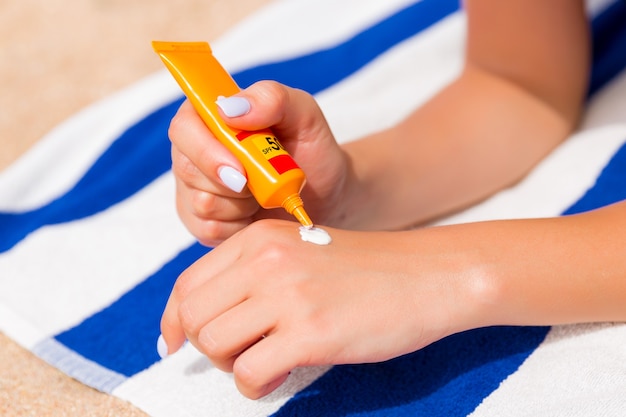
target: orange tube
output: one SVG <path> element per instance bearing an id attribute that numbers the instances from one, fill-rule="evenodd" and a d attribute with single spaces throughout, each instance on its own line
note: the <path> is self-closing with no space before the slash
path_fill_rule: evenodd
<path id="1" fill-rule="evenodd" d="M 262 207 L 267 209 L 281 207 L 296 217 L 303 226 L 312 227 L 313 223 L 304 209 L 300 192 L 305 183 L 305 175 L 269 129 L 251 132 L 238 130 L 228 126 L 219 115 L 216 103 L 219 96 L 230 97 L 241 90 L 230 75 L 214 57 L 208 43 L 204 42 L 163 42 L 153 41 L 152 46 L 176 80 L 204 122 L 217 139 L 228 148 L 242 164 L 246 172 L 248 188 Z"/>

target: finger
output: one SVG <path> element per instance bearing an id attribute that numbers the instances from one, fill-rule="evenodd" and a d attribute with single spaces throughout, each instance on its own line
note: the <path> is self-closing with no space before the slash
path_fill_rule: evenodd
<path id="1" fill-rule="evenodd" d="M 244 396 L 253 399 L 258 399 L 272 392 L 286 380 L 291 371 L 301 364 L 301 355 L 306 354 L 305 350 L 295 348 L 290 342 L 283 337 L 283 333 L 279 332 L 268 336 L 252 346 L 237 357 L 233 365 L 233 371 L 237 387 Z"/>
<path id="2" fill-rule="evenodd" d="M 201 190 L 227 197 L 236 198 L 247 198 L 252 195 L 246 186 L 247 178 L 233 168 L 225 165 L 223 165 L 217 168 L 217 177 L 208 177 L 184 154 L 173 144 L 171 150 L 172 170 L 176 178 L 186 185 L 189 188 Z"/>
<path id="3" fill-rule="evenodd" d="M 241 198 L 232 198 L 191 187 L 176 177 L 176 195 L 178 207 L 180 214 L 187 213 L 192 216 L 202 219 L 224 221 L 234 221 L 243 218 L 250 218 L 258 211 L 259 205 L 253 197 Z"/>
<path id="4" fill-rule="evenodd" d="M 191 188 L 199 189 L 209 191 L 217 191 L 218 189 L 211 180 L 199 170 L 197 166 L 174 144 L 172 144 L 171 151 L 172 171 L 177 179 Z"/>
<path id="5" fill-rule="evenodd" d="M 245 171 L 239 161 L 228 151 L 226 147 L 219 142 L 210 131 L 187 99 L 181 106 L 171 121 L 168 134 L 170 139 L 176 150 L 188 158 L 197 169 L 207 177 L 212 178 L 219 178 L 219 167 L 226 166 L 233 168 L 240 173 L 245 176 Z"/>
<path id="6" fill-rule="evenodd" d="M 241 303 L 227 310 L 209 321 L 208 315 L 205 319 L 207 323 L 200 331 L 197 338 L 197 348 L 208 356 L 216 367 L 224 371 L 231 372 L 234 360 L 240 353 L 270 333 L 276 322 L 276 315 L 274 310 L 265 303 L 259 303 L 259 299 L 247 299 Z"/>
<path id="7" fill-rule="evenodd" d="M 161 320 L 161 332 L 164 340 L 168 348 L 168 354 L 176 352 L 183 344 L 187 338 L 187 336 L 179 315 L 181 303 L 194 291 L 206 281 L 210 280 L 230 265 L 236 259 L 240 256 L 240 250 L 238 245 L 229 244 L 228 240 L 217 248 L 202 257 L 193 264 L 179 276 L 173 288 L 164 310 Z"/>
<path id="8" fill-rule="evenodd" d="M 177 187 L 176 208 L 179 216 L 185 226 L 196 239 L 205 246 L 213 247 L 218 245 L 251 223 L 253 216 L 259 209 L 258 203 L 252 199 L 237 201 L 226 199 L 196 190 L 190 190 L 183 185 Z"/>
<path id="9" fill-rule="evenodd" d="M 267 246 L 267 236 L 271 236 L 277 226 L 292 229 L 293 223 L 270 221 L 258 222 L 234 235 L 197 261 L 181 274 L 175 284 L 164 311 L 161 322 L 162 334 L 168 347 L 169 354 L 178 350 L 187 337 L 186 330 L 191 333 L 198 332 L 201 321 L 195 321 L 193 315 L 187 315 L 187 311 L 192 313 L 199 309 L 190 304 L 193 308 L 181 311 L 181 304 L 189 297 L 193 297 L 194 292 L 205 290 L 201 286 L 213 280 L 206 288 L 212 288 L 204 294 L 211 293 L 211 297 L 220 296 L 215 303 L 220 312 L 226 311 L 227 307 L 239 304 L 245 297 L 250 288 L 259 287 L 258 280 L 259 276 L 257 272 L 267 268 L 268 264 L 262 255 L 265 251 Z M 211 303 L 207 303 L 205 298 L 203 308 L 211 309 L 216 307 Z M 240 266 L 234 269 L 233 265 Z"/>
<path id="10" fill-rule="evenodd" d="M 244 130 L 257 130 L 272 127 L 275 134 L 286 142 L 291 142 L 289 149 L 292 154 L 296 156 L 298 144 L 314 138 L 321 132 L 329 134 L 327 125 L 320 109 L 313 97 L 301 90 L 291 88 L 273 81 L 259 81 L 236 95 L 250 101 L 250 111 L 243 115 L 236 117 L 229 117 L 224 113 L 220 111 L 221 115 L 230 126 Z"/>

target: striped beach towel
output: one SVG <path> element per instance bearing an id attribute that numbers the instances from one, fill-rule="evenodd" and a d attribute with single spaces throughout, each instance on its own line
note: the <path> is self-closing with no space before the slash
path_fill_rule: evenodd
<path id="1" fill-rule="evenodd" d="M 382 363 L 296 369 L 279 390 L 257 402 L 240 396 L 230 375 L 217 370 L 190 345 L 161 361 L 156 351 L 160 316 L 177 274 L 210 249 L 200 246 L 181 224 L 174 209 L 174 183 L 170 168 L 169 122 L 182 100 L 182 93 L 165 69 L 89 107 L 50 132 L 34 148 L 0 174 L 0 330 L 54 366 L 90 386 L 126 400 L 153 416 L 476 416 L 626 416 L 626 323 L 610 323 L 547 327 L 490 327 L 450 336 L 417 352 Z M 282 0 L 262 9 L 212 44 L 215 54 L 243 88 L 260 79 L 273 79 L 314 94 L 338 139 L 343 143 L 396 123 L 454 78 L 461 71 L 465 22 L 458 0 L 298 0 Z M 598 0 L 587 3 L 594 36 L 594 63 L 586 113 L 581 127 L 518 184 L 469 209 L 442 220 L 442 224 L 501 218 L 546 217 L 584 211 L 626 199 L 626 1 Z"/>

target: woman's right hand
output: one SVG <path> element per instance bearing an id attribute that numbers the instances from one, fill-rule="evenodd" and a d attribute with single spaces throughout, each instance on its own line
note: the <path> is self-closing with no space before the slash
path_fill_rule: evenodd
<path id="1" fill-rule="evenodd" d="M 218 101 L 221 116 L 228 125 L 241 130 L 256 130 L 271 128 L 285 148 L 307 175 L 307 182 L 301 194 L 308 213 L 315 223 L 338 225 L 342 216 L 340 201 L 350 170 L 347 156 L 338 145 L 320 109 L 312 96 L 305 92 L 270 81 L 261 81 L 233 96 Z M 290 218 L 283 209 L 269 210 L 262 209 L 245 186 L 245 173 L 242 165 L 211 133 L 189 102 L 185 100 L 170 124 L 169 135 L 172 144 L 172 169 L 176 179 L 176 201 L 178 214 L 189 231 L 204 245 L 215 246 L 253 221 L 263 218 Z"/>

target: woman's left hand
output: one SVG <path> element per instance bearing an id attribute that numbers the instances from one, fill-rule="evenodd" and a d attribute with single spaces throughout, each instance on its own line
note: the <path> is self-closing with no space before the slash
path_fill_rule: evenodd
<path id="1" fill-rule="evenodd" d="M 296 223 L 279 220 L 261 220 L 239 232 L 199 260 L 181 275 L 175 285 L 162 318 L 161 329 L 170 353 L 176 352 L 187 339 L 220 369 L 233 372 L 238 389 L 249 398 L 258 398 L 268 394 L 284 382 L 291 370 L 300 366 L 381 361 L 416 350 L 459 329 L 452 323 L 464 310 L 459 301 L 459 274 L 455 274 L 453 256 L 444 256 L 426 242 L 422 245 L 415 245 L 416 232 L 354 232 L 328 229 L 333 239 L 329 246 L 321 246 L 301 241 Z"/>

